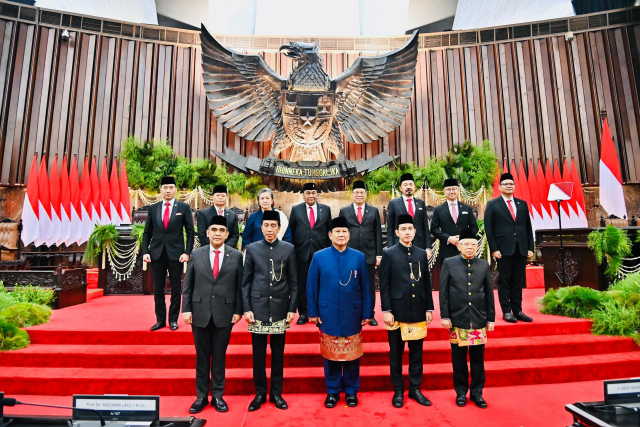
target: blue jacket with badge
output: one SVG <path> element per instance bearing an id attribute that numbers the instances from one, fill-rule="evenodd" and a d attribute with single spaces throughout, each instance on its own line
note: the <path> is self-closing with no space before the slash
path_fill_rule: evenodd
<path id="1" fill-rule="evenodd" d="M 359 333 L 362 329 L 361 322 L 365 319 L 370 319 L 374 316 L 366 261 L 363 253 L 351 248 L 346 248 L 342 253 L 332 246 L 314 253 L 309 270 L 307 284 L 307 296 L 308 314 L 309 318 L 320 317 L 322 323 L 319 327 L 323 333 L 333 336 L 348 337 Z"/>

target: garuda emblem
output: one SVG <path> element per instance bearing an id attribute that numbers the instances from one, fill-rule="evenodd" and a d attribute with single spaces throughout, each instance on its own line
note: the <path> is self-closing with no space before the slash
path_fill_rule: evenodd
<path id="1" fill-rule="evenodd" d="M 295 61 L 295 67 L 286 79 L 274 72 L 259 55 L 242 54 L 226 48 L 213 37 L 202 25 L 202 69 L 204 85 L 210 107 L 218 121 L 238 136 L 254 141 L 273 141 L 268 159 L 275 160 L 282 151 L 291 148 L 290 161 L 327 161 L 325 149 L 334 155 L 341 168 L 349 168 L 350 161 L 345 160 L 343 138 L 355 144 L 365 144 L 382 138 L 401 125 L 410 106 L 417 58 L 418 36 L 417 31 L 402 48 L 380 56 L 359 57 L 343 74 L 332 80 L 323 69 L 324 65 L 317 43 L 294 42 L 281 46 L 280 51 Z"/>

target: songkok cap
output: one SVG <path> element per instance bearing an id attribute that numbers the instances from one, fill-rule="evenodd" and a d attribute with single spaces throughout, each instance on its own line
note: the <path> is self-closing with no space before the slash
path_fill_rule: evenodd
<path id="1" fill-rule="evenodd" d="M 363 181 L 359 180 L 353 182 L 353 190 L 358 189 L 364 189 L 366 190 L 365 184 Z"/>
<path id="2" fill-rule="evenodd" d="M 170 184 L 176 185 L 176 182 L 174 177 L 170 176 L 166 176 L 161 179 L 161 186 L 166 185 L 172 185 Z"/>
<path id="3" fill-rule="evenodd" d="M 503 173 L 500 178 L 500 183 L 501 183 L 506 180 L 514 180 L 513 175 L 507 172 L 505 173 Z"/>
<path id="4" fill-rule="evenodd" d="M 406 214 L 402 214 L 398 216 L 397 223 L 397 228 L 402 224 L 414 224 L 413 217 L 410 215 Z"/>
<path id="5" fill-rule="evenodd" d="M 220 193 L 227 193 L 227 186 L 223 185 L 216 185 L 213 190 L 213 194 Z"/>
<path id="6" fill-rule="evenodd" d="M 264 211 L 262 219 L 262 222 L 267 221 L 277 221 L 280 226 L 280 215 L 278 211 L 272 210 L 268 210 L 270 211 Z"/>
<path id="7" fill-rule="evenodd" d="M 217 215 L 212 217 L 209 223 L 209 226 L 216 225 L 220 225 L 225 227 L 225 228 L 229 227 L 227 225 L 227 220 L 225 216 Z"/>
<path id="8" fill-rule="evenodd" d="M 477 240 L 477 236 L 471 229 L 467 228 L 461 231 L 459 236 L 459 240 L 468 239 L 472 239 Z"/>
<path id="9" fill-rule="evenodd" d="M 331 230 L 335 229 L 336 228 L 348 228 L 347 218 L 343 217 L 337 217 L 332 219 L 331 224 Z"/>
<path id="10" fill-rule="evenodd" d="M 459 186 L 457 179 L 451 178 L 449 178 L 444 180 L 444 187 L 450 187 Z"/>
<path id="11" fill-rule="evenodd" d="M 305 183 L 303 187 L 303 191 L 310 191 L 317 190 L 316 185 L 314 182 L 309 182 L 311 183 Z"/>
<path id="12" fill-rule="evenodd" d="M 405 173 L 401 175 L 400 182 L 401 183 L 405 181 L 413 181 L 415 182 L 413 175 L 410 173 Z"/>

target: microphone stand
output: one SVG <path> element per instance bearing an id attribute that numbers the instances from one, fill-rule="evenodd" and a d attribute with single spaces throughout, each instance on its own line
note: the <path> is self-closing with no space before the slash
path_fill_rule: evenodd
<path id="1" fill-rule="evenodd" d="M 18 405 L 22 405 L 53 408 L 77 410 L 93 412 L 97 414 L 100 420 L 100 425 L 104 427 L 105 423 L 103 416 L 98 410 L 92 409 L 72 407 L 53 405 L 31 403 L 21 402 L 14 398 L 3 398 L 4 393 L 0 393 L 0 419 L 1 421 L 4 406 L 12 407 Z"/>

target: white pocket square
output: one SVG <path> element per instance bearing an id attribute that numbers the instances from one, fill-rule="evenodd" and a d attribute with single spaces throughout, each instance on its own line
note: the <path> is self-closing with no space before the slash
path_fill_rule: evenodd
<path id="1" fill-rule="evenodd" d="M 468 212 L 463 212 L 465 211 L 461 212 L 461 214 L 468 214 Z"/>
<path id="2" fill-rule="evenodd" d="M 423 210 L 423 208 L 419 208 L 419 210 Z"/>
<path id="3" fill-rule="evenodd" d="M 183 214 L 178 212 L 177 211 L 176 216 L 178 215 L 182 215 Z"/>

